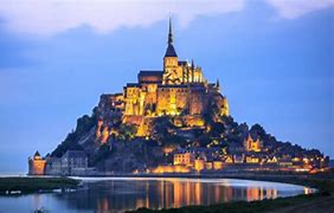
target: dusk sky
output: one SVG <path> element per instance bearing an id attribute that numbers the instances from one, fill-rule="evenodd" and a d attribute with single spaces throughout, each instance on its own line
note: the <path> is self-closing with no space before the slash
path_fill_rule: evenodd
<path id="1" fill-rule="evenodd" d="M 228 98 L 231 114 L 238 123 L 247 122 L 249 126 L 258 123 L 279 140 L 292 142 L 306 148 L 317 148 L 334 159 L 334 0 L 226 0 L 212 1 L 186 0 L 182 1 L 136 0 L 129 1 L 103 0 L 0 0 L 0 172 L 27 172 L 27 158 L 38 150 L 44 155 L 55 148 L 75 126 L 77 118 L 85 114 L 91 114 L 92 108 L 96 106 L 102 93 L 121 92 L 124 85 L 129 82 L 136 82 L 138 70 L 162 70 L 162 59 L 166 49 L 168 17 L 170 13 L 173 20 L 175 47 L 179 58 L 191 60 L 202 67 L 204 74 L 209 81 L 220 80 L 222 91 Z"/>

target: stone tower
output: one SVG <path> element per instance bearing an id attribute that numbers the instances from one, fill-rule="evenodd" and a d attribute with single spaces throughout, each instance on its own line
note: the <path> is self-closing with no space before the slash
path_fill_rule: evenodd
<path id="1" fill-rule="evenodd" d="M 41 157 L 40 153 L 37 150 L 36 152 L 32 158 L 29 158 L 29 162 L 28 160 L 29 166 L 29 175 L 44 175 L 45 173 L 46 160 L 45 159 Z"/>

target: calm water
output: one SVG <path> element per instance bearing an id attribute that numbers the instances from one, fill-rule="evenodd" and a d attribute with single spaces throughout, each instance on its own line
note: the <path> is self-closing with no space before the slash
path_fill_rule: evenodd
<path id="1" fill-rule="evenodd" d="M 248 201 L 289 196 L 312 192 L 312 190 L 305 187 L 287 184 L 258 181 L 254 181 L 230 179 L 197 179 L 175 178 L 108 178 L 106 179 L 84 179 L 84 189 L 76 191 L 63 193 L 59 192 L 47 194 L 35 194 L 22 196 L 0 197 L 0 212 L 33 212 L 33 210 L 43 208 L 51 212 L 121 212 L 127 210 L 136 209 L 140 207 L 146 207 L 155 209 L 177 207 L 188 205 L 210 204 L 240 200 L 244 200 Z"/>

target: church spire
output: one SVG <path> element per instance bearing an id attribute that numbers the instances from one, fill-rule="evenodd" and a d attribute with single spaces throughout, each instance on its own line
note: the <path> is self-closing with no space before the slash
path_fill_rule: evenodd
<path id="1" fill-rule="evenodd" d="M 173 38 L 172 25 L 172 21 L 170 16 L 169 20 L 169 24 L 168 39 L 168 45 L 165 55 L 165 57 L 177 57 L 177 55 L 173 45 Z"/>
<path id="2" fill-rule="evenodd" d="M 173 37 L 172 28 L 172 24 L 171 17 L 169 17 L 169 28 L 168 41 L 168 45 L 172 45 L 173 43 Z"/>

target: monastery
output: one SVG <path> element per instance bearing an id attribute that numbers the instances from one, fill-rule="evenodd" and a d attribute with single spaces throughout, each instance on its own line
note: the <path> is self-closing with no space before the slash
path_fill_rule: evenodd
<path id="1" fill-rule="evenodd" d="M 171 19 L 169 21 L 169 27 L 167 47 L 163 60 L 163 65 L 162 70 L 155 71 L 143 70 L 138 73 L 138 82 L 134 83 L 129 83 L 125 85 L 122 93 L 102 95 L 100 103 L 111 106 L 122 112 L 123 120 L 124 123 L 131 123 L 140 126 L 138 130 L 138 136 L 145 134 L 142 128 L 146 118 L 152 118 L 167 115 L 175 116 L 180 115 L 186 115 L 194 118 L 203 115 L 209 108 L 213 108 L 217 110 L 219 115 L 229 115 L 229 110 L 227 98 L 220 93 L 220 89 L 219 80 L 215 83 L 209 83 L 204 76 L 202 70 L 199 66 L 195 66 L 194 62 L 183 61 L 179 60 L 177 53 L 173 44 L 173 35 Z M 104 108 L 102 105 L 100 108 Z"/>

